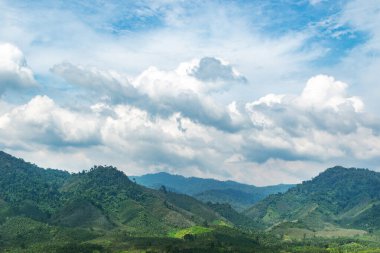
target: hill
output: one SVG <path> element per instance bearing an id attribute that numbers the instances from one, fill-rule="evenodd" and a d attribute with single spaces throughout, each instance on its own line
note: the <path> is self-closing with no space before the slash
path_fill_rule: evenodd
<path id="1" fill-rule="evenodd" d="M 114 227 L 127 225 L 128 228 L 138 228 L 142 232 L 141 227 L 149 228 L 149 232 L 154 234 L 167 232 L 174 227 L 183 228 L 223 218 L 206 205 L 190 197 L 175 193 L 148 189 L 133 182 L 122 172 L 113 167 L 96 166 L 89 170 L 76 174 L 72 174 L 62 171 L 50 169 L 46 170 L 1 152 L 0 157 L 0 197 L 3 207 L 7 209 L 10 215 L 21 215 L 37 220 L 70 227 L 88 227 L 102 229 L 108 229 Z M 144 222 L 150 225 L 143 226 Z"/>
<path id="2" fill-rule="evenodd" d="M 318 233 L 318 231 L 336 231 L 339 236 L 339 232 L 346 233 L 362 233 L 369 232 L 380 229 L 380 173 L 364 169 L 337 167 L 328 169 L 313 179 L 302 183 L 284 193 L 272 195 L 265 199 L 257 203 L 251 208 L 245 212 L 245 214 L 273 230 L 281 231 L 299 229 L 304 233 Z M 351 228 L 351 232 L 346 230 Z"/>
<path id="3" fill-rule="evenodd" d="M 330 169 L 315 178 L 283 193 L 270 196 L 256 204 L 245 213 L 239 213 L 228 204 L 218 203 L 204 203 L 188 195 L 170 191 L 165 187 L 161 187 L 157 190 L 144 187 L 131 180 L 122 172 L 111 166 L 95 166 L 88 171 L 72 174 L 63 171 L 41 168 L 0 151 L 0 224 L 0 252 L 92 253 L 133 252 L 319 252 L 379 252 L 380 230 L 378 224 L 378 189 L 378 174 L 367 170 L 336 168 Z M 333 238 L 337 236 L 344 236 L 344 238 Z M 267 232 L 258 228 L 266 228 Z"/>
<path id="4" fill-rule="evenodd" d="M 59 206 L 62 193 L 58 190 L 70 176 L 70 174 L 64 171 L 48 169 L 47 170 L 40 168 L 35 165 L 16 158 L 10 155 L 0 151 L 0 200 L 4 203 L 0 206 L 8 205 L 12 205 L 12 212 L 18 214 L 29 216 L 38 219 L 46 218 L 51 213 Z M 4 219 L 4 215 L 0 219 Z"/>
<path id="5" fill-rule="evenodd" d="M 229 227 L 247 227 L 254 223 L 241 221 L 248 218 L 240 214 L 231 215 L 232 211 L 227 208 L 222 212 L 187 195 L 168 191 L 163 187 L 157 191 L 137 184 L 129 179 L 124 173 L 111 166 L 94 166 L 92 169 L 75 174 L 57 170 L 39 168 L 35 165 L 0 151 L 0 227 L 0 240 L 0 249 L 16 246 L 30 247 L 49 242 L 58 245 L 111 237 L 113 240 L 121 236 L 136 237 L 166 237 L 173 233 L 186 235 L 194 231 L 204 233 L 216 229 L 210 226 L 222 224 Z"/>
<path id="6" fill-rule="evenodd" d="M 131 176 L 137 183 L 153 189 L 157 189 L 164 185 L 168 190 L 185 194 L 188 194 L 204 202 L 221 203 L 227 203 L 237 210 L 242 211 L 257 202 L 272 194 L 286 191 L 295 185 L 283 185 L 285 184 L 271 186 L 259 187 L 254 186 L 231 181 L 221 181 L 213 179 L 206 179 L 194 177 L 187 177 L 161 172 L 162 173 L 148 174 L 141 176 Z"/>

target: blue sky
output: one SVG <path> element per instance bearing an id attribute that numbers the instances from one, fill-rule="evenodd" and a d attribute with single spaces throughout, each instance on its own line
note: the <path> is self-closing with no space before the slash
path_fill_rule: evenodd
<path id="1" fill-rule="evenodd" d="M 380 92 L 377 74 L 380 64 L 380 17 L 380 2 L 376 0 L 361 1 L 297 0 L 265 1 L 179 1 L 172 0 L 142 1 L 12 1 L 2 0 L 0 6 L 0 148 L 10 153 L 44 166 L 76 171 L 89 168 L 94 164 L 113 164 L 129 174 L 140 174 L 162 171 L 195 176 L 234 180 L 261 185 L 280 183 L 295 183 L 313 176 L 326 168 L 337 164 L 379 169 L 380 141 L 379 133 L 380 121 L 377 115 Z"/>

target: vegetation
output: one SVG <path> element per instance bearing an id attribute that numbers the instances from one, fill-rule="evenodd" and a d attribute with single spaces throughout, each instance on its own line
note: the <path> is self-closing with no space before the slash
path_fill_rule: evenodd
<path id="1" fill-rule="evenodd" d="M 272 186 L 258 187 L 251 185 L 243 184 L 232 181 L 220 181 L 212 179 L 205 179 L 193 177 L 188 178 L 177 175 L 173 175 L 162 172 L 160 173 L 143 175 L 138 177 L 136 176 L 132 177 L 137 183 L 153 189 L 158 189 L 164 185 L 169 191 L 181 193 L 190 195 L 197 199 L 202 201 L 205 203 L 209 202 L 216 203 L 225 203 L 229 204 L 238 211 L 243 211 L 257 202 L 272 194 L 286 191 L 295 185 L 284 185 L 284 184 Z"/>
<path id="2" fill-rule="evenodd" d="M 273 195 L 261 201 L 244 213 L 237 212 L 231 205 L 224 203 L 203 203 L 189 196 L 173 192 L 165 186 L 157 190 L 149 189 L 137 184 L 115 168 L 108 166 L 95 166 L 90 170 L 75 174 L 49 169 L 45 170 L 0 151 L 0 244 L 0 252 L 45 252 L 49 253 L 92 252 L 230 252 L 322 252 L 380 252 L 379 205 L 379 174 L 366 170 L 336 168 L 330 169 L 316 178 L 292 189 L 286 193 Z"/>
<path id="3" fill-rule="evenodd" d="M 213 229 L 208 227 L 196 226 L 192 226 L 194 227 L 191 227 L 177 231 L 173 231 L 169 233 L 169 236 L 175 238 L 189 239 L 193 238 L 198 235 L 206 233 L 213 231 Z"/>
<path id="4" fill-rule="evenodd" d="M 340 167 L 335 167 L 327 170 L 312 180 L 303 183 L 291 189 L 285 193 L 273 195 L 255 205 L 245 212 L 246 215 L 262 223 L 273 231 L 282 231 L 287 230 L 287 227 L 291 226 L 293 232 L 295 229 L 302 230 L 307 234 L 326 235 L 334 236 L 337 235 L 356 235 L 374 232 L 380 229 L 380 174 L 366 169 L 347 169 Z"/>

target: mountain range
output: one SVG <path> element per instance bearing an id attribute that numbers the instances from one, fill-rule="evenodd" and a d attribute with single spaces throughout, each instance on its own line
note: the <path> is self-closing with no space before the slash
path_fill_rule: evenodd
<path id="1" fill-rule="evenodd" d="M 0 151 L 0 240 L 0 249 L 17 245 L 32 246 L 37 248 L 36 252 L 40 252 L 39 245 L 47 241 L 56 245 L 69 242 L 86 241 L 98 238 L 108 238 L 109 236 L 113 239 L 123 237 L 183 237 L 189 228 L 205 232 L 213 230 L 209 226 L 222 224 L 227 227 L 253 227 L 250 219 L 238 213 L 227 205 L 208 205 L 189 196 L 164 190 L 155 190 L 144 187 L 132 181 L 122 172 L 111 166 L 95 166 L 89 170 L 74 174 L 58 170 L 44 169 Z"/>
<path id="2" fill-rule="evenodd" d="M 251 185 L 239 183 L 234 181 L 221 181 L 213 179 L 206 179 L 194 177 L 186 177 L 178 175 L 174 175 L 163 172 L 160 173 L 148 174 L 141 176 L 131 176 L 137 183 L 153 189 L 158 189 L 162 186 L 165 186 L 168 190 L 179 193 L 191 195 L 195 198 L 204 202 L 221 203 L 226 203 L 231 205 L 235 210 L 242 211 L 268 196 L 272 194 L 284 192 L 295 185 L 283 184 L 271 186 L 259 187 Z"/>
<path id="3" fill-rule="evenodd" d="M 228 181 L 224 182 L 209 179 L 189 178 L 160 173 L 159 177 L 172 179 L 165 184 L 157 183 L 153 189 L 137 184 L 144 178 L 156 178 L 158 175 L 148 175 L 141 178 L 128 177 L 122 172 L 111 166 L 95 166 L 89 170 L 78 173 L 70 173 L 60 170 L 44 169 L 0 151 L 0 252 L 92 252 L 278 252 L 380 252 L 380 173 L 364 169 L 336 167 L 328 169 L 316 177 L 281 192 L 277 191 L 260 200 L 242 212 L 238 212 L 228 203 L 209 202 L 205 203 L 193 197 L 199 198 L 201 193 L 213 191 L 237 191 L 254 194 L 261 188 Z M 176 190 L 182 180 L 183 187 Z M 181 193 L 189 190 L 189 195 Z"/>

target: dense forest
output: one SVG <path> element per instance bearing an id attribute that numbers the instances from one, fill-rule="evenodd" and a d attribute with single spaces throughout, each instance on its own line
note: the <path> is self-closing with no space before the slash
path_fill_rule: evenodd
<path id="1" fill-rule="evenodd" d="M 111 166 L 95 166 L 89 170 L 73 174 L 58 170 L 44 169 L 0 151 L 0 252 L 179 252 L 364 252 L 380 252 L 380 174 L 369 170 L 337 167 L 329 169 L 313 179 L 282 192 L 272 194 L 243 211 L 237 210 L 230 204 L 207 200 L 203 201 L 161 185 L 155 189 L 147 188 L 130 179 L 122 172 Z"/>

